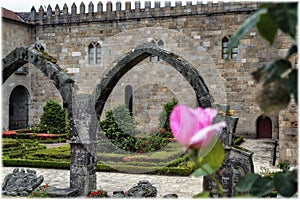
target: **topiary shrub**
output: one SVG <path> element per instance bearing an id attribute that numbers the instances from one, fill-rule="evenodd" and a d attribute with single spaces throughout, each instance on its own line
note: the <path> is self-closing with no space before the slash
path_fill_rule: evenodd
<path id="1" fill-rule="evenodd" d="M 37 132 L 42 133 L 65 134 L 65 133 L 69 134 L 70 130 L 69 125 L 69 121 L 67 118 L 67 112 L 57 101 L 53 100 L 47 100 L 46 104 L 43 108 L 43 112 L 40 118 L 40 121 L 37 127 Z"/>
<path id="2" fill-rule="evenodd" d="M 124 104 L 116 107 L 112 110 L 107 110 L 105 114 L 105 119 L 101 121 L 100 122 L 100 126 L 102 130 L 101 133 L 105 135 L 111 142 L 119 148 L 120 148 L 127 151 L 135 151 L 135 144 L 136 140 L 134 136 L 134 135 L 138 134 L 136 129 L 137 125 L 137 121 L 135 120 L 133 116 L 131 116 L 129 111 Z"/>
<path id="3" fill-rule="evenodd" d="M 171 132 L 169 120 L 170 115 L 174 107 L 178 104 L 178 100 L 174 98 L 171 101 L 165 104 L 164 103 L 163 110 L 164 111 L 160 112 L 159 117 L 159 127 L 162 128 L 166 129 L 166 131 Z"/>

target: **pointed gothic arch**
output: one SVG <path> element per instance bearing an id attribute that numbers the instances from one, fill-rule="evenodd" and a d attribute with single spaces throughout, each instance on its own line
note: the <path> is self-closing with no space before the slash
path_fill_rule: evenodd
<path id="1" fill-rule="evenodd" d="M 202 78 L 196 69 L 185 60 L 179 56 L 173 53 L 153 46 L 149 47 L 145 46 L 147 47 L 135 49 L 123 56 L 117 61 L 112 63 L 117 63 L 104 77 L 101 82 L 102 83 L 97 84 L 95 92 L 96 103 L 95 108 L 98 120 L 99 120 L 103 110 L 106 102 L 110 94 L 118 82 L 126 73 L 140 62 L 146 58 L 152 55 L 160 57 L 163 60 L 170 64 L 170 66 L 177 70 L 189 83 L 194 90 L 195 91 L 198 105 L 202 107 L 211 107 L 213 101 L 207 86 Z"/>
<path id="2" fill-rule="evenodd" d="M 44 51 L 38 49 L 34 46 L 35 47 L 19 47 L 15 49 L 4 58 L 2 60 L 2 83 L 4 83 L 14 72 L 27 63 L 31 63 L 37 68 L 47 77 L 52 80 L 54 85 L 58 90 L 62 96 L 63 102 L 64 107 L 66 108 L 71 105 L 72 99 L 72 90 L 74 82 L 67 73 L 62 70 L 56 63 L 56 59 L 50 56 Z"/>

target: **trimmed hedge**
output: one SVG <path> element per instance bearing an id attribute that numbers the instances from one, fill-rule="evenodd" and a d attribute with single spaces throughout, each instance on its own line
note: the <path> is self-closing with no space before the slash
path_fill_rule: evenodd
<path id="1" fill-rule="evenodd" d="M 149 167 L 145 169 L 145 167 L 133 166 L 116 165 L 112 167 L 99 162 L 98 162 L 96 166 L 97 171 L 102 172 L 124 172 L 137 173 L 142 172 L 146 174 L 172 175 L 179 176 L 187 176 L 191 174 L 193 172 L 194 168 L 192 164 L 188 164 L 188 166 L 186 167 L 163 167 L 159 169 L 156 169 L 159 167 Z M 36 160 L 14 159 L 3 159 L 2 161 L 4 166 L 32 167 L 39 168 L 44 168 L 65 169 L 70 169 L 70 162 L 52 161 Z M 123 170 L 117 170 L 119 169 L 117 168 L 121 169 Z"/>
<path id="2" fill-rule="evenodd" d="M 35 160 L 19 159 L 3 159 L 2 161 L 4 166 L 12 166 L 25 167 L 29 167 L 46 168 L 65 169 L 70 169 L 70 162 L 63 162 L 59 161 L 55 162 L 55 161 Z"/>

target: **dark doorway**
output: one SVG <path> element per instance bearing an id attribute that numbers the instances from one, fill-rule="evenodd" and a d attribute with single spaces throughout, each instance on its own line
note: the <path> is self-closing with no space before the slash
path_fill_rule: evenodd
<path id="1" fill-rule="evenodd" d="M 270 118 L 266 116 L 259 116 L 257 120 L 257 138 L 272 138 L 272 122 Z"/>
<path id="2" fill-rule="evenodd" d="M 28 110 L 29 98 L 29 93 L 27 89 L 25 87 L 21 86 L 16 86 L 11 93 L 9 100 L 9 129 L 12 130 L 24 128 L 28 127 L 28 114 L 29 108 Z"/>

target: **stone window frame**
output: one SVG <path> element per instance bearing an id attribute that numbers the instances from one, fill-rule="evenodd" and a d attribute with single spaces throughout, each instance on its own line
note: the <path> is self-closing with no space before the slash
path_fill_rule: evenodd
<path id="1" fill-rule="evenodd" d="M 153 38 L 151 41 L 151 43 L 155 46 L 156 46 L 161 49 L 165 48 L 164 47 L 164 41 L 162 39 L 158 38 Z M 157 63 L 161 61 L 160 57 L 159 56 L 151 55 L 150 56 L 150 62 L 153 63 Z"/>
<path id="2" fill-rule="evenodd" d="M 98 42 L 91 42 L 88 47 L 88 60 L 89 64 L 94 64 L 101 63 L 101 53 L 102 45 L 101 41 L 96 41 Z"/>
<path id="3" fill-rule="evenodd" d="M 228 46 L 230 39 L 231 35 L 223 37 L 222 42 L 222 59 L 227 59 L 229 56 L 230 53 L 230 57 L 232 59 L 237 59 L 238 57 L 238 48 L 237 46 L 232 48 L 231 52 L 229 53 L 227 52 L 228 50 Z"/>

